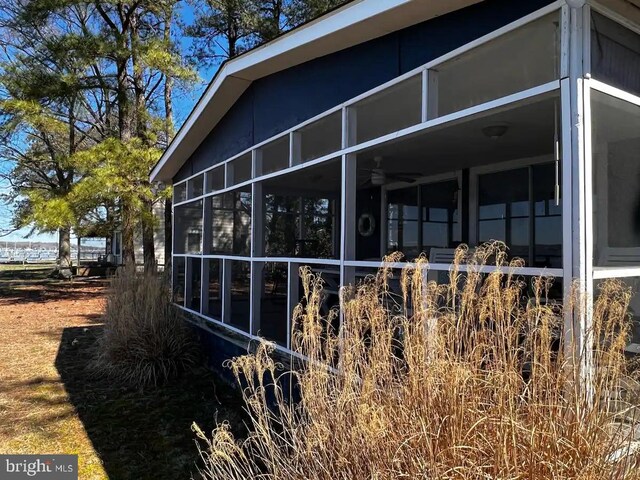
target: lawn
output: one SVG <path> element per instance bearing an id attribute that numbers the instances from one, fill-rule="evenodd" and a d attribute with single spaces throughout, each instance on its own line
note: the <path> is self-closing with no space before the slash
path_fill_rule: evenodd
<path id="1" fill-rule="evenodd" d="M 188 478 L 196 473 L 197 451 L 190 425 L 194 420 L 206 429 L 212 428 L 215 418 L 230 421 L 232 425 L 242 425 L 240 402 L 236 393 L 201 366 L 174 384 L 150 390 L 128 389 L 93 375 L 86 367 L 93 354 L 93 347 L 100 332 L 106 282 L 102 280 L 81 280 L 69 282 L 48 279 L 46 270 L 0 270 L 0 453 L 77 453 L 79 457 L 81 479 L 167 479 Z"/>

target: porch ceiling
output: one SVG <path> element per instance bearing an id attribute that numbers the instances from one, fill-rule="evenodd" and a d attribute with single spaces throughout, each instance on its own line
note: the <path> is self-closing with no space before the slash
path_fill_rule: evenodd
<path id="1" fill-rule="evenodd" d="M 555 97 L 497 112 L 491 112 L 453 124 L 447 124 L 412 137 L 377 147 L 362 153 L 358 157 L 358 167 L 365 168 L 375 168 L 374 157 L 383 156 L 382 168 L 389 173 L 406 171 L 420 172 L 425 176 L 488 164 L 523 158 L 552 154 L 554 150 L 554 110 L 559 98 Z M 484 127 L 503 124 L 509 128 L 501 138 L 495 139 L 488 138 L 483 132 Z M 365 171 L 360 179 L 364 180 L 367 175 Z"/>

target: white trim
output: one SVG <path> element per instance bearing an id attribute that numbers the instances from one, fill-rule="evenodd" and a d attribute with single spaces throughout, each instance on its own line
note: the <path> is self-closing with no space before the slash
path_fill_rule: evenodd
<path id="1" fill-rule="evenodd" d="M 594 242 L 595 238 L 593 220 L 594 220 L 593 199 L 594 190 L 593 185 L 593 160 L 591 98 L 590 80 L 586 79 L 582 81 L 582 96 L 583 108 L 582 112 L 583 122 L 582 132 L 584 167 L 584 190 L 585 194 L 584 203 L 584 208 L 585 248 L 585 271 L 587 282 L 587 294 L 593 298 L 593 282 L 589 280 L 593 277 L 594 255 Z"/>
<path id="2" fill-rule="evenodd" d="M 593 267 L 593 280 L 600 280 L 612 278 L 623 278 L 640 277 L 640 267 L 634 266 L 627 267 Z"/>
<path id="3" fill-rule="evenodd" d="M 553 268 L 523 267 L 511 267 L 507 265 L 500 267 L 489 265 L 460 264 L 457 269 L 461 272 L 469 272 L 490 273 L 498 271 L 512 273 L 517 275 L 530 276 L 540 276 L 558 278 L 563 277 L 563 269 Z M 345 267 L 366 268 L 376 269 L 383 267 L 395 269 L 412 268 L 416 268 L 417 264 L 413 262 L 354 261 L 344 261 Z M 452 264 L 429 263 L 420 265 L 422 269 L 436 271 L 450 271 L 452 268 Z"/>
<path id="4" fill-rule="evenodd" d="M 583 35 L 582 41 L 583 43 L 582 48 L 583 76 L 588 79 L 591 75 L 591 7 L 587 3 L 583 8 Z"/>
<path id="5" fill-rule="evenodd" d="M 421 87 L 421 123 L 426 122 L 429 118 L 428 112 L 429 104 L 429 70 L 424 69 L 422 70 Z"/>
<path id="6" fill-rule="evenodd" d="M 635 95 L 624 90 L 617 88 L 605 83 L 592 78 L 588 80 L 590 88 L 624 101 L 635 105 L 640 107 L 640 96 Z"/>
<path id="7" fill-rule="evenodd" d="M 340 260 L 336 259 L 305 258 L 299 257 L 275 257 L 253 257 L 251 260 L 266 263 L 295 263 L 299 264 L 322 265 L 329 265 L 340 266 Z"/>
<path id="8" fill-rule="evenodd" d="M 567 305 L 571 301 L 573 282 L 573 267 L 574 261 L 573 256 L 574 252 L 573 247 L 574 243 L 573 220 L 573 179 L 572 156 L 572 141 L 571 92 L 571 80 L 567 78 L 562 80 L 561 88 L 560 117 L 562 148 L 561 166 L 562 174 L 562 210 L 563 246 L 562 250 L 564 275 L 563 280 L 563 300 Z M 572 324 L 573 320 L 568 313 L 564 325 Z"/>
<path id="9" fill-rule="evenodd" d="M 433 68 L 478 47 L 560 9 L 564 4 L 564 0 L 558 0 L 544 7 L 460 47 L 445 54 L 427 63 L 353 98 L 291 128 L 277 134 L 224 161 L 227 162 L 265 144 L 277 139 L 313 122 L 329 115 L 337 110 L 351 105 L 399 83 L 426 70 Z M 184 139 L 187 133 L 194 125 L 200 118 L 224 80 L 229 75 L 224 71 L 230 65 L 243 59 L 242 56 L 227 63 L 221 70 L 191 113 L 171 144 L 167 148 L 158 162 L 154 167 L 150 175 L 152 181 L 156 180 L 164 166 Z M 407 2 L 411 0 L 386 0 L 383 4 L 382 11 L 390 10 L 394 7 L 390 4 Z M 265 49 L 278 43 L 278 40 L 264 46 Z M 371 4 L 376 2 L 371 0 L 362 2 Z M 215 125 L 208 125 L 209 130 L 213 128 Z M 294 48 L 295 44 L 289 47 Z M 236 77 L 237 80 L 243 80 Z"/>
<path id="10" fill-rule="evenodd" d="M 561 9 L 561 43 L 560 47 L 561 51 L 560 70 L 561 74 L 560 75 L 561 79 L 567 78 L 569 76 L 570 64 L 570 12 L 569 6 L 565 4 Z"/>

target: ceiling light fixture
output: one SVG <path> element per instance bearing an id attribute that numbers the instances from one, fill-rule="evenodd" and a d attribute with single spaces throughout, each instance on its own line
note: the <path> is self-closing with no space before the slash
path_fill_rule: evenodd
<path id="1" fill-rule="evenodd" d="M 493 124 L 483 128 L 482 133 L 487 137 L 493 140 L 497 140 L 506 134 L 509 128 L 508 124 L 501 123 L 499 124 Z"/>

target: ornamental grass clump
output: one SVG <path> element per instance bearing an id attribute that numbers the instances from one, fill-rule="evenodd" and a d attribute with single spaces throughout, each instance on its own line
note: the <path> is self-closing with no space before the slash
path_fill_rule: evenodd
<path id="1" fill-rule="evenodd" d="M 401 274 L 402 295 L 393 294 L 389 285 L 390 270 L 385 268 L 356 286 L 342 291 L 342 321 L 339 331 L 331 330 L 331 319 L 321 316 L 322 280 L 310 270 L 304 270 L 305 302 L 296 309 L 293 348 L 308 359 L 293 372 L 282 372 L 272 358 L 272 345 L 263 342 L 255 353 L 235 359 L 229 364 L 241 385 L 250 421 L 248 437 L 240 442 L 232 436 L 228 424 L 219 424 L 210 438 L 194 425 L 202 443 L 203 477 L 211 479 L 417 479 L 626 479 L 639 478 L 636 436 L 640 431 L 636 406 L 637 384 L 628 372 L 624 349 L 629 333 L 628 305 L 631 293 L 618 282 L 605 282 L 593 307 L 592 349 L 565 350 L 566 343 L 576 344 L 570 329 L 564 329 L 565 320 L 581 321 L 582 297 L 565 303 L 564 310 L 547 298 L 552 282 L 546 278 L 527 279 L 513 273 L 521 260 L 508 260 L 503 245 L 496 243 L 477 248 L 472 255 L 464 246 L 457 251 L 448 285 L 425 281 L 426 260 L 422 258 Z M 295 376 L 294 394 L 282 388 L 281 375 Z M 487 263 L 499 267 L 488 273 L 481 273 Z"/>
<path id="2" fill-rule="evenodd" d="M 134 268 L 119 269 L 112 279 L 107 295 L 104 317 L 104 328 L 97 344 L 96 358 L 91 366 L 96 373 L 108 376 L 124 384 L 136 387 L 155 386 L 171 380 L 196 364 L 198 348 L 186 323 L 172 304 L 169 283 L 165 276 L 154 274 L 137 274 Z"/>

